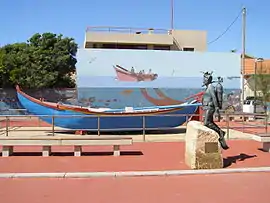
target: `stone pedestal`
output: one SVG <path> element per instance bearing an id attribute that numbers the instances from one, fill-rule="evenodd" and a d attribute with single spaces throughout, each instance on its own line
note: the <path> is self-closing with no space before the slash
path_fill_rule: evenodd
<path id="1" fill-rule="evenodd" d="M 190 121 L 187 125 L 186 135 L 185 140 L 185 161 L 188 166 L 192 169 L 212 169 L 223 168 L 223 163 L 222 150 L 220 145 L 218 141 L 219 135 L 214 131 L 204 126 L 201 122 L 197 121 Z"/>

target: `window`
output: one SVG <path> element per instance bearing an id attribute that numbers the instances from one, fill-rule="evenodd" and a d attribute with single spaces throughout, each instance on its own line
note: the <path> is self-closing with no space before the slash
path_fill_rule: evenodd
<path id="1" fill-rule="evenodd" d="M 104 44 L 103 43 L 102 48 L 104 48 L 107 49 L 105 48 L 110 49 L 116 49 L 117 47 L 117 45 L 115 44 Z"/>
<path id="2" fill-rule="evenodd" d="M 183 51 L 194 51 L 195 49 L 191 47 L 185 47 L 184 46 Z"/>
<path id="3" fill-rule="evenodd" d="M 143 49 L 143 50 L 147 49 L 147 45 L 142 45 L 144 44 L 140 45 L 136 45 L 122 44 L 118 44 L 117 47 L 117 49 Z"/>
<path id="4" fill-rule="evenodd" d="M 154 45 L 154 50 L 170 50 L 170 46 L 162 45 Z"/>
<path id="5" fill-rule="evenodd" d="M 147 49 L 147 45 L 144 44 L 140 45 L 124 44 L 103 44 L 102 48 L 109 49 L 141 49 L 145 50 Z"/>

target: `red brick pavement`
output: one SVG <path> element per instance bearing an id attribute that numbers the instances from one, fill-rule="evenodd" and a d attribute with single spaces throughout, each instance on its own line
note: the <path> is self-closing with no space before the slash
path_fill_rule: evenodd
<path id="1" fill-rule="evenodd" d="M 51 125 L 41 120 L 40 120 L 36 117 L 22 117 L 20 118 L 11 118 L 9 122 L 8 121 L 8 126 L 11 127 L 50 127 Z M 1 118 L 0 121 L 0 127 L 6 128 L 6 122 L 5 118 Z"/>
<path id="2" fill-rule="evenodd" d="M 72 172 L 95 171 L 130 171 L 153 170 L 173 170 L 188 169 L 184 162 L 184 142 L 173 142 L 171 143 L 134 143 L 134 145 L 122 147 L 123 151 L 123 155 L 119 157 L 115 157 L 111 155 L 112 148 L 107 146 L 103 147 L 85 147 L 83 151 L 92 152 L 87 156 L 77 157 L 73 157 L 71 153 L 70 156 L 60 156 L 56 154 L 50 157 L 41 157 L 39 153 L 33 154 L 32 151 L 39 152 L 42 150 L 38 147 L 19 147 L 15 148 L 15 152 L 29 151 L 29 154 L 23 153 L 15 153 L 15 156 L 7 157 L 0 157 L 0 172 Z M 270 154 L 257 149 L 261 147 L 261 144 L 255 141 L 229 140 L 229 144 L 231 148 L 228 150 L 223 152 L 223 156 L 227 167 L 235 168 L 248 167 L 270 166 Z M 73 147 L 54 147 L 53 151 L 71 152 Z M 144 155 L 139 155 L 140 152 Z"/>
<path id="3" fill-rule="evenodd" d="M 270 173 L 250 173 L 246 174 L 200 175 L 158 177 L 132 177 L 110 178 L 74 179 L 0 179 L 0 198 L 2 203 L 58 203 L 93 202 L 104 203 L 108 202 L 127 203 L 178 203 L 180 202 L 187 203 L 265 203 L 270 202 L 269 192 L 270 188 Z"/>

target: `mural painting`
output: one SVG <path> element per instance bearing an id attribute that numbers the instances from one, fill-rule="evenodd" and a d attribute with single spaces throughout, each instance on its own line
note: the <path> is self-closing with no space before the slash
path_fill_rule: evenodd
<path id="1" fill-rule="evenodd" d="M 188 52 L 172 51 L 146 50 L 127 50 L 105 49 L 79 49 L 77 57 L 78 61 L 77 66 L 77 76 L 78 98 L 80 102 L 91 98 L 91 102 L 87 103 L 99 108 L 103 106 L 114 108 L 121 108 L 127 106 L 139 107 L 157 105 L 168 105 L 179 104 L 192 99 L 191 95 L 195 95 L 202 91 L 202 82 L 201 71 L 214 70 L 214 76 L 219 76 L 223 77 L 225 92 L 229 94 L 240 91 L 240 55 L 235 53 Z M 86 105 L 83 101 L 81 105 Z"/>

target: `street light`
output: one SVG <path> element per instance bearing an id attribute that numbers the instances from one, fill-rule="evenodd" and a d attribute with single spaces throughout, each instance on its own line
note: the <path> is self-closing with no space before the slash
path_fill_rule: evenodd
<path id="1" fill-rule="evenodd" d="M 262 62 L 265 60 L 262 58 L 256 58 L 255 61 L 254 76 L 255 76 L 254 79 L 254 113 L 256 113 L 256 109 L 257 95 L 257 64 L 258 62 Z"/>

